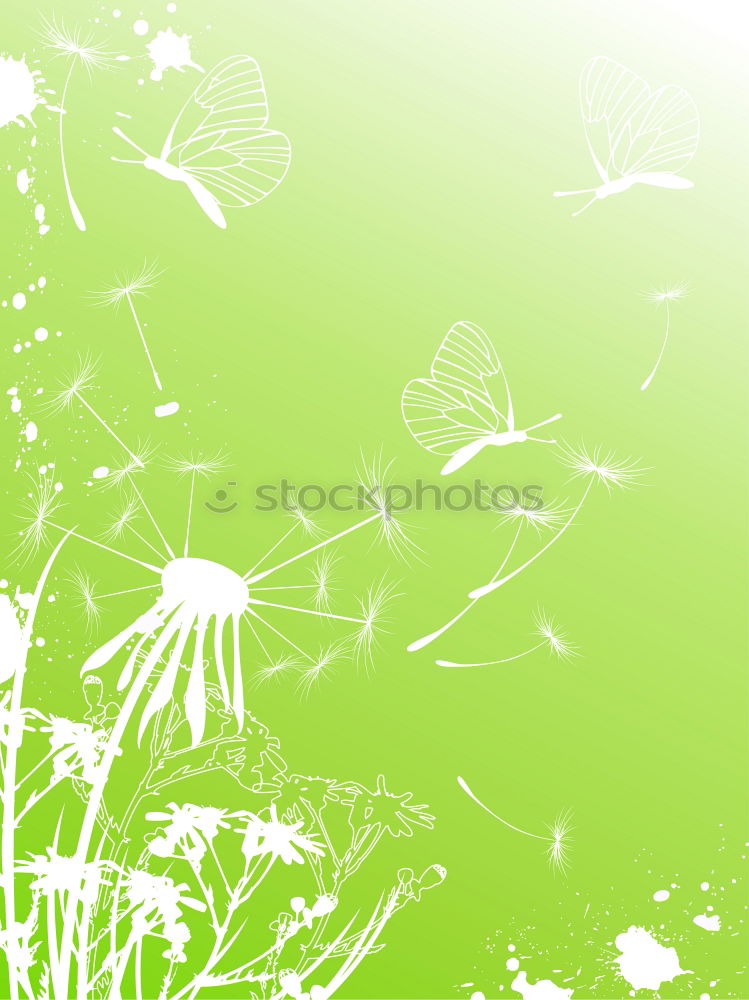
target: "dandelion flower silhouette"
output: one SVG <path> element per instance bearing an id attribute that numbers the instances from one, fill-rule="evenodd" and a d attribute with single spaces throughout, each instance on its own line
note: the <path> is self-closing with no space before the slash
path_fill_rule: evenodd
<path id="1" fill-rule="evenodd" d="M 65 155 L 63 124 L 67 114 L 66 103 L 67 95 L 75 65 L 82 65 L 90 76 L 93 70 L 106 68 L 112 65 L 114 56 L 99 45 L 94 44 L 90 35 L 85 36 L 78 30 L 68 31 L 62 23 L 44 20 L 41 34 L 43 41 L 56 55 L 67 59 L 69 64 L 59 103 L 59 119 L 58 138 L 63 179 L 69 206 L 75 224 L 80 231 L 86 231 L 85 221 L 72 193 Z"/>
<path id="2" fill-rule="evenodd" d="M 671 287 L 645 293 L 645 298 L 658 306 L 665 305 L 666 315 L 665 331 L 661 347 L 654 366 L 650 373 L 641 386 L 641 391 L 646 391 L 657 371 L 665 351 L 669 336 L 671 315 L 670 310 L 670 304 L 684 297 L 687 293 L 688 287 L 685 282 Z"/>
<path id="3" fill-rule="evenodd" d="M 571 822 L 572 812 L 569 810 L 559 816 L 549 828 L 549 835 L 536 834 L 515 826 L 494 812 L 481 800 L 474 793 L 463 778 L 458 775 L 457 780 L 459 785 L 467 795 L 489 815 L 513 831 L 530 838 L 547 842 L 546 857 L 552 869 L 565 873 L 569 868 L 570 851 L 569 847 L 572 829 Z"/>

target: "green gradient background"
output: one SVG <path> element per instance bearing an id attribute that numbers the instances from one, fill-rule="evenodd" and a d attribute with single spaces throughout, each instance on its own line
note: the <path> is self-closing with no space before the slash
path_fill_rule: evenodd
<path id="1" fill-rule="evenodd" d="M 467 318 L 488 330 L 507 369 L 521 426 L 561 409 L 564 437 L 643 459 L 647 486 L 631 493 L 596 491 L 573 530 L 534 568 L 477 607 L 440 645 L 409 655 L 404 646 L 455 613 L 466 591 L 491 576 L 507 536 L 480 513 L 410 513 L 425 562 L 391 567 L 402 591 L 370 675 L 347 667 L 303 701 L 290 683 L 253 690 L 251 709 L 280 738 L 289 764 L 305 773 L 373 780 L 379 772 L 432 807 L 438 827 L 393 848 L 393 866 L 444 863 L 446 884 L 392 921 L 385 950 L 365 963 L 339 994 L 356 999 L 468 996 L 473 981 L 491 997 L 511 980 L 501 953 L 487 960 L 483 940 L 500 928 L 540 927 L 514 938 L 525 955 L 529 977 L 589 983 L 614 953 L 612 939 L 632 922 L 686 936 L 677 948 L 687 975 L 662 988 L 662 997 L 745 997 L 745 881 L 716 910 L 733 932 L 700 933 L 681 912 L 701 913 L 698 884 L 717 868 L 726 880 L 739 876 L 747 819 L 746 664 L 746 117 L 735 94 L 746 75 L 734 4 L 407 2 L 179 2 L 176 16 L 157 3 L 141 8 L 153 30 L 170 25 L 193 36 L 193 56 L 206 67 L 237 51 L 255 56 L 265 76 L 273 125 L 290 135 L 294 155 L 288 178 L 270 198 L 250 210 L 227 213 L 228 231 L 213 227 L 182 187 L 108 158 L 129 155 L 110 131 L 116 109 L 133 115 L 124 131 L 155 151 L 197 75 L 168 72 L 163 85 L 148 82 L 146 59 L 72 83 L 66 127 L 71 181 L 90 230 L 80 235 L 67 214 L 52 116 L 37 112 L 36 196 L 44 201 L 53 231 L 40 240 L 15 182 L 30 135 L 11 126 L 0 133 L 3 232 L 0 299 L 44 273 L 49 284 L 22 312 L 2 311 L 2 356 L 7 385 L 18 385 L 41 436 L 13 473 L 19 420 L 8 413 L 2 423 L 2 516 L 9 552 L 24 472 L 52 458 L 65 484 L 66 519 L 95 532 L 113 502 L 83 488 L 94 466 L 118 460 L 110 440 L 86 418 L 42 416 L 31 408 L 33 387 L 49 388 L 83 351 L 102 356 L 101 387 L 91 398 L 131 442 L 148 436 L 167 453 L 226 450 L 233 467 L 202 488 L 200 501 L 234 478 L 239 509 L 224 517 L 196 508 L 192 551 L 244 570 L 282 531 L 283 517 L 252 510 L 256 482 L 348 482 L 362 451 L 396 457 L 398 480 L 437 479 L 440 460 L 418 449 L 401 423 L 400 394 L 407 379 L 422 374 L 451 322 Z M 701 146 L 685 173 L 696 185 L 688 192 L 635 189 L 570 218 L 578 199 L 552 200 L 551 191 L 595 184 L 576 107 L 578 72 L 596 54 L 610 55 L 657 85 L 676 81 L 693 95 L 702 116 Z M 40 655 L 29 679 L 35 698 L 80 715 L 78 667 L 94 642 L 78 624 L 61 578 L 77 563 L 108 584 L 137 585 L 136 575 L 78 546 L 59 566 L 57 616 L 48 623 L 52 666 Z M 93 308 L 85 295 L 146 258 L 167 270 L 141 310 L 169 396 L 182 401 L 180 416 L 157 422 L 145 359 L 126 315 Z M 584 655 L 568 666 L 539 655 L 510 668 L 457 672 L 436 669 L 432 656 L 490 658 L 523 649 L 537 604 L 558 616 Z M 530 446 L 485 454 L 453 481 L 541 483 L 548 498 L 579 496 L 548 448 Z M 572 870 L 566 880 L 550 874 L 536 843 L 491 822 L 457 787 L 458 773 L 511 822 L 540 832 L 562 807 L 573 807 L 576 827 Z M 123 3 L 119 22 L 100 5 L 68 0 L 54 11 L 127 53 L 144 51 L 130 27 L 142 10 Z M 0 48 L 41 60 L 50 87 L 61 87 L 64 69 L 39 48 L 37 15 L 22 0 L 5 0 Z M 658 351 L 665 316 L 637 294 L 680 279 L 690 282 L 690 296 L 676 305 L 666 358 L 647 394 L 638 390 Z M 184 524 L 184 485 L 154 469 L 148 494 L 175 537 Z M 393 562 L 359 538 L 348 548 L 341 586 L 356 588 Z M 121 628 L 143 605 L 124 598 L 103 625 L 103 636 Z M 673 879 L 685 887 L 671 910 L 655 908 L 651 893 Z M 598 935 L 588 934 L 579 901 L 613 913 Z M 64 335 L 12 354 L 41 324 Z M 577 985 L 574 999 L 618 995 Z M 560 922 L 538 923 L 560 907 L 575 936 Z M 351 516 L 329 514 L 325 523 L 340 530 Z M 34 567 L 3 574 L 28 584 Z"/>

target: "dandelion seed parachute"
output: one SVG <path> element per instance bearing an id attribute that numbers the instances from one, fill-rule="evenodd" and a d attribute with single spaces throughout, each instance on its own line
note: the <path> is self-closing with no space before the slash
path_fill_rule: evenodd
<path id="1" fill-rule="evenodd" d="M 165 566 L 161 578 L 162 592 L 152 607 L 93 653 L 82 667 L 82 674 L 87 674 L 108 664 L 132 639 L 137 638 L 118 680 L 118 689 L 123 690 L 131 684 L 137 666 L 138 674 L 149 677 L 156 669 L 160 659 L 166 655 L 166 662 L 143 710 L 137 735 L 140 741 L 150 721 L 172 698 L 177 683 L 180 665 L 194 631 L 195 635 L 188 678 L 183 699 L 193 745 L 199 743 L 204 733 L 206 713 L 206 694 L 204 664 L 204 648 L 209 629 L 213 631 L 214 659 L 219 688 L 226 708 L 232 710 L 239 726 L 244 718 L 244 696 L 240 657 L 239 624 L 248 604 L 249 594 L 246 582 L 230 569 L 215 562 L 191 557 L 174 559 Z M 223 642 L 225 627 L 230 619 L 232 633 L 232 672 L 231 693 L 224 659 Z"/>

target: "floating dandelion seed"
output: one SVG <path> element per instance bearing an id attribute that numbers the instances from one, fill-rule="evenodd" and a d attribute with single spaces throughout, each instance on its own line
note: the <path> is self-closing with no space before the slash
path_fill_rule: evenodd
<path id="1" fill-rule="evenodd" d="M 140 458 L 127 447 L 113 429 L 85 398 L 83 394 L 93 389 L 97 370 L 95 362 L 89 358 L 80 358 L 78 366 L 74 373 L 60 383 L 60 388 L 53 396 L 48 406 L 51 412 L 58 413 L 72 407 L 77 400 L 97 421 L 127 454 L 136 465 L 143 466 Z"/>
<path id="2" fill-rule="evenodd" d="M 332 569 L 338 560 L 328 552 L 322 552 L 317 558 L 312 568 L 312 572 L 314 592 L 314 605 L 317 610 L 330 611 L 331 581 Z"/>
<path id="3" fill-rule="evenodd" d="M 74 68 L 78 64 L 84 67 L 90 76 L 94 69 L 108 68 L 112 63 L 115 56 L 92 42 L 91 36 L 85 36 L 78 30 L 70 32 L 60 23 L 44 20 L 41 34 L 45 44 L 59 56 L 68 59 L 69 65 L 59 104 L 59 127 L 58 136 L 64 184 L 72 217 L 79 230 L 86 231 L 85 221 L 72 193 L 65 157 L 63 124 L 66 113 L 66 99 Z"/>
<path id="4" fill-rule="evenodd" d="M 252 682 L 257 685 L 261 685 L 272 680 L 279 680 L 281 676 L 291 671 L 298 669 L 300 665 L 298 658 L 291 655 L 282 656 L 268 664 L 268 665 L 257 670 L 253 677 Z"/>
<path id="5" fill-rule="evenodd" d="M 182 477 L 190 475 L 190 486 L 185 541 L 182 555 L 187 556 L 194 496 L 195 481 L 197 477 L 207 477 L 214 474 L 226 465 L 226 461 L 220 453 L 209 459 L 203 456 L 172 459 L 167 462 L 167 467 Z"/>
<path id="6" fill-rule="evenodd" d="M 51 519 L 62 504 L 61 498 L 49 480 L 43 479 L 35 483 L 27 498 L 21 501 L 19 519 L 22 524 L 19 541 L 13 553 L 19 557 L 28 558 L 36 554 L 42 546 L 47 546 Z"/>
<path id="7" fill-rule="evenodd" d="M 489 498 L 490 506 L 501 515 L 499 525 L 514 523 L 516 526 L 514 534 L 498 568 L 489 583 L 494 583 L 500 578 L 521 536 L 524 526 L 532 526 L 537 533 L 561 525 L 569 512 L 556 503 L 550 503 L 538 508 L 529 506 L 515 499 L 507 503 L 502 503 L 492 493 Z M 407 648 L 410 653 L 425 647 L 450 629 L 470 611 L 478 599 L 473 594 L 461 610 L 438 629 L 411 643 Z M 452 665 L 445 661 L 437 661 L 442 665 Z"/>
<path id="8" fill-rule="evenodd" d="M 396 516 L 391 494 L 393 487 L 389 477 L 393 464 L 392 460 L 384 465 L 381 455 L 369 462 L 362 457 L 362 466 L 357 475 L 362 499 L 375 512 L 374 517 L 379 518 L 378 539 L 385 542 L 398 557 L 405 561 L 411 556 L 416 556 L 420 551 L 418 546 L 409 538 L 408 529 Z"/>
<path id="9" fill-rule="evenodd" d="M 579 449 L 564 447 L 561 451 L 563 463 L 572 470 L 572 478 L 590 478 L 591 482 L 596 481 L 603 483 L 609 491 L 614 487 L 627 488 L 637 485 L 642 475 L 642 470 L 638 468 L 636 462 L 630 459 L 617 460 L 611 451 L 604 455 L 598 447 L 591 453 L 583 447 Z"/>
<path id="10" fill-rule="evenodd" d="M 365 598 L 360 601 L 362 623 L 353 636 L 354 650 L 356 655 L 363 658 L 365 662 L 370 661 L 373 647 L 376 643 L 376 633 L 382 629 L 385 608 L 397 595 L 393 584 L 382 581 L 370 588 Z"/>
<path id="11" fill-rule="evenodd" d="M 137 445 L 133 450 L 134 457 L 130 459 L 121 466 L 109 470 L 105 476 L 94 484 L 97 490 L 104 491 L 116 487 L 133 489 L 132 474 L 139 472 L 143 472 L 157 450 L 147 443 Z"/>
<path id="12" fill-rule="evenodd" d="M 144 262 L 140 271 L 127 276 L 117 276 L 113 285 L 94 295 L 95 301 L 100 305 L 118 307 L 123 301 L 127 302 L 147 359 L 157 389 L 162 392 L 163 386 L 152 357 L 134 301 L 136 296 L 144 295 L 154 287 L 160 274 L 155 265 Z M 163 404 L 156 407 L 156 415 L 170 415 L 178 411 L 180 404 L 173 403 Z"/>
<path id="13" fill-rule="evenodd" d="M 670 304 L 684 297 L 689 289 L 685 282 L 680 284 L 663 290 L 656 290 L 645 294 L 645 298 L 659 306 L 665 303 L 666 315 L 666 326 L 661 348 L 652 370 L 641 386 L 641 391 L 646 390 L 650 384 L 658 369 L 668 341 L 670 328 Z"/>
<path id="14" fill-rule="evenodd" d="M 585 502 L 594 484 L 602 482 L 610 493 L 613 487 L 628 488 L 638 484 L 643 472 L 632 459 L 617 460 L 610 451 L 604 457 L 599 448 L 590 453 L 583 447 L 579 449 L 573 449 L 564 445 L 561 450 L 562 463 L 572 470 L 572 478 L 586 478 L 588 483 L 578 503 L 550 540 L 520 566 L 503 576 L 494 579 L 487 584 L 470 592 L 469 597 L 475 599 L 483 597 L 502 586 L 525 570 L 555 543 L 567 530 L 574 521 Z"/>
<path id="15" fill-rule="evenodd" d="M 437 660 L 436 664 L 443 667 L 458 668 L 489 666 L 512 662 L 518 660 L 546 647 L 558 658 L 562 660 L 568 660 L 577 655 L 575 647 L 567 641 L 566 635 L 549 616 L 540 610 L 534 615 L 535 631 L 535 636 L 541 636 L 542 641 L 519 653 L 509 657 L 489 661 L 471 662 L 459 662 L 444 660 Z"/>
<path id="16" fill-rule="evenodd" d="M 348 643 L 344 640 L 329 645 L 320 649 L 319 655 L 300 667 L 301 673 L 297 685 L 297 690 L 304 696 L 309 696 L 313 688 L 319 685 L 321 679 L 327 678 L 335 665 L 348 650 Z"/>
<path id="17" fill-rule="evenodd" d="M 550 835 L 542 835 L 529 832 L 510 823 L 494 812 L 476 796 L 462 777 L 458 776 L 457 780 L 459 785 L 468 796 L 488 814 L 513 831 L 528 837 L 546 842 L 548 846 L 546 852 L 547 858 L 552 869 L 565 873 L 569 866 L 570 849 L 569 851 L 572 812 L 569 810 L 560 815 L 554 823 L 549 827 Z"/>
<path id="18" fill-rule="evenodd" d="M 70 573 L 70 581 L 75 594 L 75 603 L 83 612 L 88 627 L 91 628 L 98 624 L 101 613 L 101 608 L 96 590 L 96 586 L 89 576 L 83 571 L 77 568 Z"/>

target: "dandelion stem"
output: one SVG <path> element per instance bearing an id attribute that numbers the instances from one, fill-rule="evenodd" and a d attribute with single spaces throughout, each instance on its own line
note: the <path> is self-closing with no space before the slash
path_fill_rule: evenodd
<path id="1" fill-rule="evenodd" d="M 143 509 L 151 521 L 159 536 L 169 556 L 174 560 L 175 554 L 158 525 L 142 494 L 138 489 L 129 473 L 127 478 Z"/>
<path id="2" fill-rule="evenodd" d="M 470 598 L 480 598 L 502 586 L 529 566 L 554 544 L 564 533 L 572 523 L 583 505 L 592 487 L 595 480 L 591 478 L 580 500 L 564 524 L 548 542 L 524 563 L 510 573 L 469 593 Z"/>
<path id="3" fill-rule="evenodd" d="M 272 625 L 252 609 L 248 609 L 248 613 L 269 629 L 286 643 L 294 649 L 307 660 L 313 661 L 313 658 L 299 647 L 291 640 Z"/>
<path id="4" fill-rule="evenodd" d="M 142 535 L 138 531 L 131 526 L 133 525 L 128 525 L 128 526 L 132 533 L 156 555 L 160 558 L 163 558 L 162 553 L 156 548 Z"/>
<path id="5" fill-rule="evenodd" d="M 312 615 L 317 617 L 349 622 L 362 625 L 366 624 L 366 620 L 332 613 L 324 612 L 313 609 L 307 609 L 268 602 L 250 597 L 247 603 L 256 605 Z"/>
<path id="6" fill-rule="evenodd" d="M 27 780 L 33 776 L 36 771 L 46 763 L 57 752 L 52 748 L 16 785 L 16 791 L 18 791 Z"/>
<path id="7" fill-rule="evenodd" d="M 71 536 L 100 548 L 112 554 L 114 554 L 139 565 L 144 568 L 151 570 L 161 575 L 162 569 L 156 566 L 129 555 L 88 537 L 80 534 L 73 530 L 69 530 L 60 525 L 50 521 L 46 521 L 47 525 L 65 532 Z"/>
<path id="8" fill-rule="evenodd" d="M 520 653 L 510 657 L 490 661 L 462 663 L 444 660 L 437 660 L 436 664 L 443 667 L 458 668 L 476 667 L 494 665 L 511 662 L 518 660 L 532 653 L 541 648 L 545 645 L 545 641 L 543 641 Z"/>
<path id="9" fill-rule="evenodd" d="M 59 128 L 58 132 L 62 171 L 65 188 L 70 209 L 74 221 L 79 231 L 86 231 L 86 225 L 81 212 L 73 196 L 69 180 L 64 149 L 64 138 L 63 121 L 66 114 L 65 104 L 68 90 L 75 64 L 73 60 L 68 70 L 62 92 L 59 108 Z"/>
<path id="10" fill-rule="evenodd" d="M 460 612 L 439 629 L 411 643 L 407 648 L 408 652 L 416 651 L 424 647 L 433 641 L 449 629 L 469 611 L 475 604 L 479 598 L 473 597 L 463 608 Z M 523 522 L 519 521 L 512 541 L 503 559 L 501 564 L 495 573 L 490 582 L 495 582 L 504 569 L 514 549 L 519 537 Z"/>
<path id="11" fill-rule="evenodd" d="M 548 842 L 550 838 L 542 835 L 535 834 L 513 825 L 495 813 L 478 798 L 473 792 L 462 777 L 458 776 L 457 780 L 460 786 L 470 798 L 474 800 L 481 808 L 498 821 L 514 831 L 534 839 L 544 840 Z"/>
<path id="12" fill-rule="evenodd" d="M 670 303 L 668 297 L 665 300 L 666 314 L 666 324 L 665 333 L 661 348 L 655 364 L 651 372 L 641 386 L 641 391 L 646 390 L 655 375 L 657 371 L 665 350 L 669 336 L 670 320 Z"/>
<path id="13" fill-rule="evenodd" d="M 184 558 L 188 556 L 189 540 L 193 502 L 195 479 L 196 473 L 193 468 L 191 476 L 186 531 L 183 553 Z"/>
<path id="14" fill-rule="evenodd" d="M 382 518 L 381 513 L 375 513 L 369 517 L 330 537 L 312 546 L 279 564 L 253 576 L 244 575 L 245 581 L 250 585 L 306 556 L 371 523 Z"/>
<path id="15" fill-rule="evenodd" d="M 49 557 L 37 582 L 22 630 L 22 640 L 24 652 L 23 661 L 18 663 L 13 675 L 9 714 L 7 747 L 3 770 L 3 782 L 2 795 L 3 817 L 0 851 L 2 863 L 2 885 L 5 907 L 5 926 L 8 937 L 7 950 L 10 1000 L 18 1000 L 18 978 L 20 965 L 16 925 L 14 868 L 15 864 L 15 839 L 16 819 L 15 812 L 16 774 L 18 751 L 22 741 L 24 723 L 21 710 L 23 686 L 30 640 L 40 599 L 49 574 L 60 550 L 72 533 L 67 531 Z"/>
<path id="16" fill-rule="evenodd" d="M 147 344 L 130 292 L 126 290 L 125 295 L 143 346 L 157 388 L 160 392 L 162 389 L 162 385 Z"/>
<path id="17" fill-rule="evenodd" d="M 79 391 L 74 391 L 74 395 L 94 417 L 100 424 L 126 452 L 140 468 L 144 467 L 143 463 L 124 443 L 114 431 L 94 409 L 85 399 Z"/>
<path id="18" fill-rule="evenodd" d="M 258 559 L 254 566 L 249 569 L 245 575 L 245 577 L 249 577 L 283 542 L 298 526 L 302 521 L 296 520 L 287 531 L 283 533 L 281 537 L 269 548 L 265 554 Z"/>
<path id="19" fill-rule="evenodd" d="M 97 599 L 101 600 L 136 592 L 140 592 L 157 588 L 161 584 L 154 584 L 141 587 L 131 588 L 117 592 L 114 592 L 106 594 L 98 595 Z"/>

